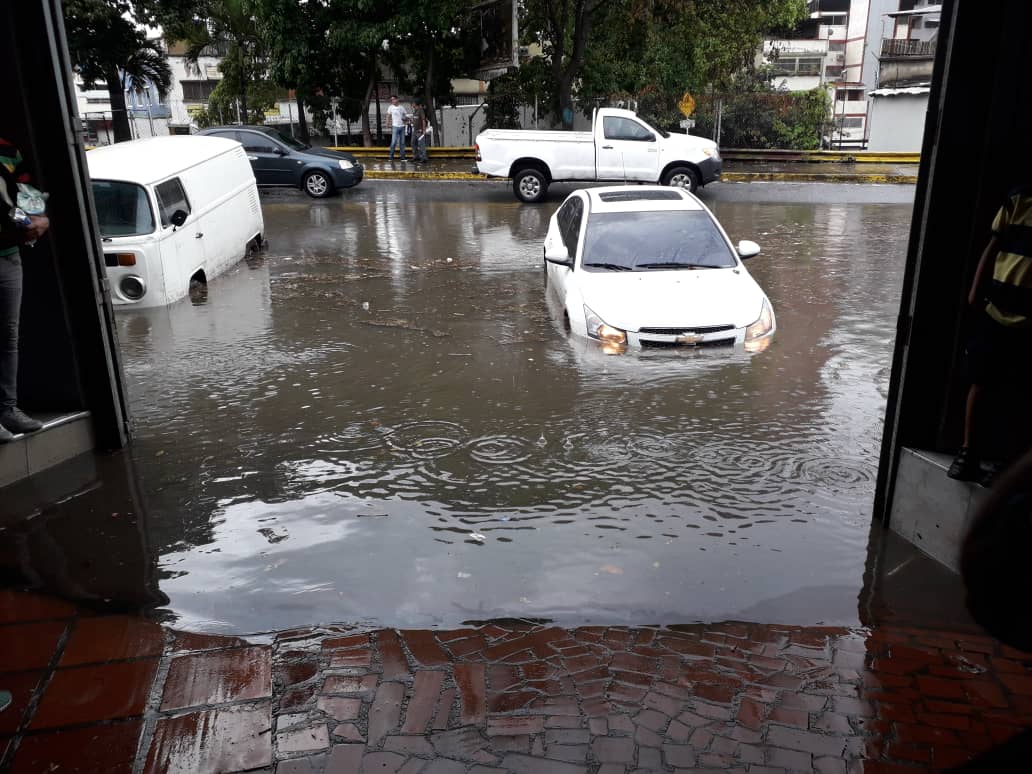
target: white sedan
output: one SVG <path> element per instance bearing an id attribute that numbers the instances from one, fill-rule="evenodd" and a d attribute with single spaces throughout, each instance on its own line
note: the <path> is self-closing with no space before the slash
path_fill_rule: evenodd
<path id="1" fill-rule="evenodd" d="M 695 196 L 683 189 L 658 186 L 619 186 L 577 190 L 571 194 L 551 218 L 543 249 L 548 283 L 563 308 L 566 324 L 573 333 L 599 341 L 607 352 L 618 352 L 629 346 L 731 346 L 752 352 L 764 350 L 774 336 L 776 321 L 768 298 L 741 262 L 761 252 L 758 244 L 743 239 L 736 249 L 714 216 Z"/>

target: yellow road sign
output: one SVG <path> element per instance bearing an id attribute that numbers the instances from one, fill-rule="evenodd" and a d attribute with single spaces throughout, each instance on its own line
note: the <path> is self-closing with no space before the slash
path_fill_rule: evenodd
<path id="1" fill-rule="evenodd" d="M 696 104 L 694 99 L 689 92 L 685 92 L 678 104 L 678 108 L 687 119 L 694 111 Z"/>

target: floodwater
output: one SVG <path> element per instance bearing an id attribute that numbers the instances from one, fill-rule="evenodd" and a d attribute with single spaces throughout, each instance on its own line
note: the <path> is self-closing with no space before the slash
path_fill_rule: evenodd
<path id="1" fill-rule="evenodd" d="M 774 344 L 760 355 L 665 350 L 611 357 L 567 337 L 548 307 L 541 262 L 541 239 L 560 196 L 541 206 L 519 205 L 503 185 L 369 183 L 338 198 L 318 203 L 288 192 L 263 197 L 269 249 L 211 283 L 205 303 L 120 313 L 117 320 L 137 437 L 131 453 L 101 461 L 102 482 L 44 510 L 51 515 L 76 513 L 78 529 L 139 535 L 141 557 L 131 570 L 165 618 L 189 629 L 243 633 L 328 622 L 420 627 L 505 617 L 634 624 L 736 619 L 808 624 L 857 622 L 886 390 L 911 210 L 912 188 L 718 186 L 703 194 L 733 239 L 755 239 L 764 251 L 747 266 L 770 296 L 780 326 Z"/>

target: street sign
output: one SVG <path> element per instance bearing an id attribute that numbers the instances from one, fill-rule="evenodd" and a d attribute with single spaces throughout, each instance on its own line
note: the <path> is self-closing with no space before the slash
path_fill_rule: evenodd
<path id="1" fill-rule="evenodd" d="M 685 91 L 678 104 L 678 108 L 687 119 L 693 113 L 696 105 L 695 101 L 691 94 Z"/>
<path id="2" fill-rule="evenodd" d="M 684 129 L 690 129 L 694 128 L 696 123 L 694 119 L 682 119 L 679 123 L 680 127 Z"/>

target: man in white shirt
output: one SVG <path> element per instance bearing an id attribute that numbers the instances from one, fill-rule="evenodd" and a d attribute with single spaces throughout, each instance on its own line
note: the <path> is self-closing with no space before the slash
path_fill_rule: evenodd
<path id="1" fill-rule="evenodd" d="M 405 140 L 405 128 L 407 121 L 406 109 L 399 103 L 398 97 L 395 95 L 391 97 L 391 104 L 387 111 L 388 115 L 388 127 L 393 132 L 389 148 L 389 160 L 393 161 L 396 147 L 400 148 L 400 159 L 405 162 L 406 145 Z"/>

